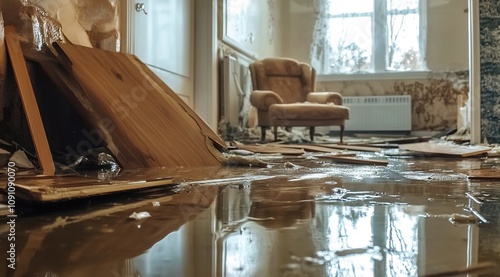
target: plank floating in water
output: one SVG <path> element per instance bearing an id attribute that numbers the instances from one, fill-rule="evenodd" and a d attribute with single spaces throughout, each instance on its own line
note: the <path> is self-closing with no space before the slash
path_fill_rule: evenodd
<path id="1" fill-rule="evenodd" d="M 339 150 L 337 149 L 325 147 L 318 145 L 298 144 L 267 144 L 274 147 L 288 148 L 295 149 L 302 149 L 306 151 L 315 152 L 321 152 L 326 153 L 339 152 Z"/>
<path id="2" fill-rule="evenodd" d="M 400 145 L 400 149 L 429 154 L 433 154 L 453 156 L 460 157 L 469 157 L 481 155 L 486 153 L 491 150 L 491 147 L 479 146 L 466 146 L 447 143 L 422 142 L 420 143 L 406 144 Z"/>
<path id="3" fill-rule="evenodd" d="M 271 154 L 295 155 L 301 155 L 305 153 L 306 152 L 302 149 L 298 149 L 288 148 L 278 146 L 262 145 L 245 145 L 241 144 L 236 146 L 238 147 L 236 148 L 249 151 L 256 153 Z"/>
<path id="4" fill-rule="evenodd" d="M 56 43 L 55 47 L 61 64 L 71 73 L 80 86 L 73 85 L 69 78 L 61 77 L 59 83 L 69 88 L 74 95 L 72 102 L 78 105 L 77 109 L 93 128 L 95 133 L 99 133 L 104 142 L 119 164 L 125 169 L 173 166 L 209 166 L 220 165 L 223 159 L 219 150 L 226 147 L 225 143 L 189 106 L 143 63 L 136 56 L 61 43 Z M 61 73 L 57 71 L 49 75 L 58 77 Z"/>
<path id="5" fill-rule="evenodd" d="M 347 150 L 356 151 L 373 152 L 377 152 L 381 151 L 381 148 L 376 147 L 362 146 L 353 145 L 335 144 L 321 144 L 321 146 L 325 147 L 329 147 L 331 148 Z"/>
<path id="6" fill-rule="evenodd" d="M 147 180 L 136 178 L 109 180 L 100 180 L 93 178 L 88 178 L 76 176 L 54 176 L 51 178 L 23 178 L 16 181 L 16 193 L 19 197 L 29 201 L 42 202 L 51 202 L 79 198 L 84 198 L 114 193 L 166 186 L 172 184 L 172 178 L 168 177 L 148 179 Z"/>
<path id="7" fill-rule="evenodd" d="M 500 179 L 500 169 L 477 169 L 475 170 L 471 170 L 468 175 L 468 178 L 471 179 Z"/>

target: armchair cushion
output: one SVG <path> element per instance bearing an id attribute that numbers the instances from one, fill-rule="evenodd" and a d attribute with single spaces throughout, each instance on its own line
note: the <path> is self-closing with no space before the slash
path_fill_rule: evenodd
<path id="1" fill-rule="evenodd" d="M 336 105 L 332 103 L 327 104 L 311 103 L 296 103 L 292 104 L 275 104 L 270 107 L 269 112 L 272 122 L 274 118 L 278 118 L 282 120 L 284 119 L 295 120 L 301 119 L 310 120 L 316 120 L 320 121 L 325 120 L 344 120 L 349 118 L 349 109 L 348 107 Z M 317 125 L 321 125 L 319 121 Z"/>

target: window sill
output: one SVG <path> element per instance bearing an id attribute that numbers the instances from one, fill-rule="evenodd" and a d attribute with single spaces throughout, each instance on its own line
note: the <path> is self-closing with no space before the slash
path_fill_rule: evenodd
<path id="1" fill-rule="evenodd" d="M 431 71 L 413 71 L 411 72 L 395 72 L 373 73 L 347 74 L 317 75 L 317 82 L 340 81 L 345 81 L 368 80 L 390 80 L 413 79 L 426 79 L 430 77 Z"/>

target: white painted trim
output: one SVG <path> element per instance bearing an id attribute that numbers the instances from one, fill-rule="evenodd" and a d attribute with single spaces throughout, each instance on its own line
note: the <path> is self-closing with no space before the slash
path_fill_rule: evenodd
<path id="1" fill-rule="evenodd" d="M 410 72 L 392 72 L 376 73 L 354 74 L 342 74 L 320 75 L 317 76 L 317 81 L 323 82 L 330 81 L 345 81 L 368 80 L 388 80 L 411 79 L 425 79 L 429 78 L 432 73 L 431 71 L 414 71 Z"/>
<path id="2" fill-rule="evenodd" d="M 218 110 L 219 102 L 217 82 L 218 78 L 217 61 L 217 0 L 195 0 L 195 53 L 195 65 L 194 100 L 194 108 L 198 115 L 206 121 L 213 130 L 217 130 L 218 118 Z"/>
<path id="3" fill-rule="evenodd" d="M 134 37 L 132 25 L 133 6 L 131 1 L 125 0 L 120 0 L 119 5 L 119 13 L 121 34 L 120 41 L 120 52 L 125 53 L 132 53 L 133 47 L 133 42 L 132 38 Z"/>
<path id="4" fill-rule="evenodd" d="M 469 96 L 469 103 L 471 118 L 470 126 L 471 140 L 471 144 L 477 144 L 481 143 L 481 93 L 480 78 L 481 80 L 480 71 L 480 33 L 479 24 L 480 20 L 479 11 L 479 0 L 469 0 L 469 60 L 469 89 L 470 87 Z"/>

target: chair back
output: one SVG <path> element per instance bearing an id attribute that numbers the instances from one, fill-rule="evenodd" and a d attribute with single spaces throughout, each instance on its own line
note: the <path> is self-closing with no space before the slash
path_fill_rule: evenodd
<path id="1" fill-rule="evenodd" d="M 289 58 L 268 58 L 254 62 L 250 66 L 253 89 L 256 90 L 269 90 L 273 91 L 279 95 L 285 103 L 305 102 L 308 93 L 314 91 L 315 91 L 315 70 L 308 64 Z"/>

